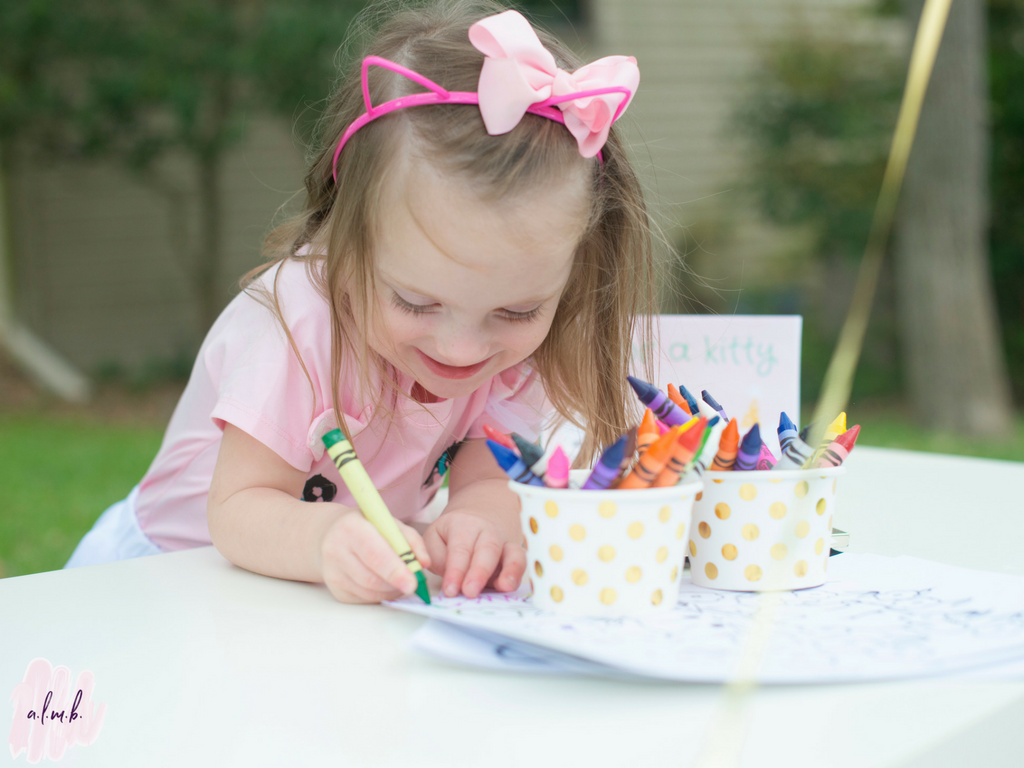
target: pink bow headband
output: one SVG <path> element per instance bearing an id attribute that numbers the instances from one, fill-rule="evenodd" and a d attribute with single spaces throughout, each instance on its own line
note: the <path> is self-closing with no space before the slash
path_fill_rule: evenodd
<path id="1" fill-rule="evenodd" d="M 576 139 L 582 157 L 599 156 L 612 125 L 627 108 L 639 83 L 639 72 L 635 58 L 624 56 L 603 57 L 570 73 L 558 68 L 552 55 L 541 43 L 528 21 L 518 12 L 510 10 L 480 20 L 469 27 L 469 40 L 475 48 L 486 55 L 478 83 L 478 92 L 449 91 L 412 70 L 377 56 L 367 56 L 362 63 L 362 90 L 366 112 L 348 126 L 335 150 L 332 165 L 335 184 L 337 180 L 337 164 L 342 148 L 353 134 L 372 120 L 402 108 L 432 104 L 478 104 L 488 135 L 500 135 L 510 132 L 528 111 L 564 124 Z M 380 66 L 403 76 L 427 88 L 429 92 L 400 97 L 375 106 L 371 103 L 368 82 L 369 66 Z"/>

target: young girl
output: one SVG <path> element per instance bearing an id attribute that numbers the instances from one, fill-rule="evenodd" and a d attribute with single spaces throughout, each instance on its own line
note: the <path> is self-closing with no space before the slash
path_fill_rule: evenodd
<path id="1" fill-rule="evenodd" d="M 153 465 L 127 499 L 109 508 L 77 547 L 68 568 L 210 544 L 237 566 L 274 577 L 324 583 L 340 602 L 377 602 L 413 592 L 416 579 L 359 511 L 322 447 L 321 436 L 337 426 L 345 431 L 395 517 L 414 522 L 450 470 L 450 502 L 423 535 L 401 525 L 422 565 L 441 575 L 443 594 L 477 596 L 487 585 L 504 592 L 517 588 L 526 568 L 516 498 L 482 440 L 485 423 L 535 440 L 550 409 L 589 430 L 579 464 L 624 431 L 631 415 L 625 380 L 635 326 L 652 307 L 653 284 L 649 226 L 639 185 L 611 123 L 626 107 L 640 79 L 634 58 L 611 56 L 582 68 L 567 49 L 516 14 L 491 3 L 454 0 L 400 11 L 384 22 L 333 94 L 319 132 L 320 144 L 306 178 L 305 211 L 273 231 L 265 244 L 270 263 L 253 275 L 209 331 Z"/>

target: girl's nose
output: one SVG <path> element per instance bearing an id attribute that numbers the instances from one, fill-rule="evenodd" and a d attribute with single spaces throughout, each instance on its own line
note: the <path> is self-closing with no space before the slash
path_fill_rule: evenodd
<path id="1" fill-rule="evenodd" d="M 462 367 L 473 365 L 484 360 L 491 355 L 489 340 L 481 330 L 457 323 L 452 323 L 436 337 L 438 360 L 447 365 Z"/>

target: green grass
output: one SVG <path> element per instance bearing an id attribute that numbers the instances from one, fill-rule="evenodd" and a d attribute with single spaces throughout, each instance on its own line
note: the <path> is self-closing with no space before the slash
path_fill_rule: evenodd
<path id="1" fill-rule="evenodd" d="M 109 426 L 87 419 L 29 414 L 0 414 L 0 576 L 13 576 L 62 568 L 80 539 L 109 505 L 125 497 L 142 477 L 159 448 L 164 428 L 149 426 Z"/>
<path id="2" fill-rule="evenodd" d="M 878 446 L 911 450 L 971 456 L 1024 462 L 1024 416 L 1018 416 L 1015 421 L 1015 433 L 1009 441 L 998 441 L 979 439 L 965 439 L 957 435 L 930 432 L 914 424 L 905 413 L 889 408 L 882 410 L 864 410 L 859 416 L 854 407 L 850 412 L 851 417 L 855 417 L 851 423 L 860 423 L 861 429 L 858 445 Z M 811 409 L 807 409 L 805 413 L 811 413 Z"/>
<path id="3" fill-rule="evenodd" d="M 61 568 L 83 535 L 107 506 L 125 497 L 143 475 L 158 450 L 163 431 L 163 426 L 111 426 L 90 418 L 27 413 L 0 415 L 0 575 L 13 576 Z M 894 408 L 851 410 L 863 428 L 859 444 L 969 455 L 1024 462 L 1024 418 L 1018 418 L 1015 439 L 1004 443 L 978 440 L 966 441 L 953 436 L 932 434 L 912 424 L 904 412 Z"/>

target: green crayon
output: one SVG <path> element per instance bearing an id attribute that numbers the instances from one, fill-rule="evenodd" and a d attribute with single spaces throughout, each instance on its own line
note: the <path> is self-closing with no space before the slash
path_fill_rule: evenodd
<path id="1" fill-rule="evenodd" d="M 322 437 L 328 453 L 342 478 L 365 517 L 382 535 L 417 579 L 416 593 L 427 605 L 431 603 L 423 569 L 362 464 L 359 460 L 352 445 L 340 429 L 334 429 Z"/>

